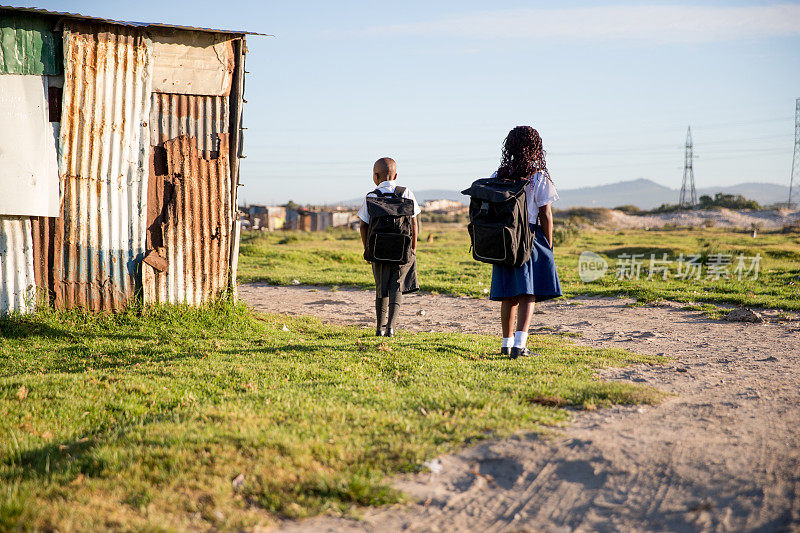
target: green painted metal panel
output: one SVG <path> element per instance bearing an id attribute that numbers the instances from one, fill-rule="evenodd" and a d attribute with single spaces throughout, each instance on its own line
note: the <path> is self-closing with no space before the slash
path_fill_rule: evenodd
<path id="1" fill-rule="evenodd" d="M 57 34 L 52 30 L 54 22 L 53 18 L 33 14 L 0 11 L 0 74 L 43 75 L 58 75 L 63 73 L 63 58 L 61 34 Z"/>

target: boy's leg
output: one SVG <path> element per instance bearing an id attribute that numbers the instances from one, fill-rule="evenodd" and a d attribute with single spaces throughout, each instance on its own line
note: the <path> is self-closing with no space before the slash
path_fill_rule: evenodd
<path id="1" fill-rule="evenodd" d="M 375 302 L 377 324 L 376 329 L 376 334 L 381 335 L 381 328 L 386 325 L 387 316 L 389 307 L 389 298 L 381 297 L 377 295 L 380 293 L 376 293 L 376 299 Z"/>
<path id="2" fill-rule="evenodd" d="M 387 298 L 383 296 L 384 292 L 384 275 L 383 268 L 381 265 L 373 263 L 372 266 L 373 275 L 376 286 L 376 299 L 375 303 L 376 313 L 376 336 L 382 336 L 383 332 L 382 329 L 386 324 L 388 305 L 389 303 Z"/>
<path id="3" fill-rule="evenodd" d="M 396 328 L 396 323 L 399 316 L 399 309 L 402 302 L 402 293 L 400 283 L 400 267 L 393 267 L 392 278 L 389 285 L 388 304 L 388 320 L 386 332 L 387 336 L 393 334 Z"/>
<path id="4" fill-rule="evenodd" d="M 387 330 L 392 330 L 393 332 L 396 328 L 396 324 L 399 313 L 400 306 L 402 302 L 402 293 L 398 291 L 397 292 L 391 293 L 388 299 L 388 317 Z"/>

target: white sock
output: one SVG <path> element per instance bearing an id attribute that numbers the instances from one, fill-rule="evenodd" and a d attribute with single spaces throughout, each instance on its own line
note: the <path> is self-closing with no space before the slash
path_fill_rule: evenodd
<path id="1" fill-rule="evenodd" d="M 508 348 L 512 347 L 514 338 L 512 337 L 503 337 L 502 340 L 502 348 Z"/>
<path id="2" fill-rule="evenodd" d="M 526 345 L 528 336 L 528 332 L 524 331 L 516 331 L 514 335 L 514 342 L 513 347 L 518 348 L 524 348 Z"/>

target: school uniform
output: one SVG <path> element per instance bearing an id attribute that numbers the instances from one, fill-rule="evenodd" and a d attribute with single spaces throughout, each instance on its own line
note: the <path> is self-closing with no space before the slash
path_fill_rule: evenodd
<path id="1" fill-rule="evenodd" d="M 528 218 L 531 229 L 535 236 L 534 241 L 535 250 L 528 262 L 519 267 L 510 267 L 499 265 L 493 265 L 490 295 L 490 300 L 502 300 L 522 295 L 534 295 L 536 301 L 542 301 L 562 296 L 562 292 L 551 246 L 538 223 L 538 209 L 559 199 L 556 189 L 552 181 L 542 172 L 536 172 L 531 177 L 530 182 L 526 187 Z M 491 177 L 496 177 L 496 171 Z"/>
<path id="2" fill-rule="evenodd" d="M 383 298 L 397 293 L 404 294 L 419 291 L 419 286 L 417 278 L 417 270 L 416 253 L 412 252 L 410 261 L 403 265 L 399 265 L 372 263 L 372 268 L 376 286 L 376 297 Z M 397 186 L 396 180 L 387 180 L 380 183 L 377 188 L 383 193 L 393 193 Z M 417 217 L 421 210 L 412 191 L 406 188 L 401 197 L 412 200 L 414 208 L 413 217 Z M 370 219 L 365 198 L 357 214 L 362 221 L 368 224 Z M 365 197 L 377 197 L 376 193 L 370 192 Z"/>

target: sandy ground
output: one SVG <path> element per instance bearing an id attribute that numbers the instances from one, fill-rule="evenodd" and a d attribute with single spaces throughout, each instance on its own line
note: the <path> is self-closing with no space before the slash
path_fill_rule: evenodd
<path id="1" fill-rule="evenodd" d="M 575 412 L 573 423 L 548 435 L 521 434 L 508 439 L 483 443 L 457 454 L 440 457 L 441 472 L 396 477 L 394 484 L 415 498 L 416 504 L 364 510 L 360 521 L 326 516 L 281 525 L 285 531 L 662 531 L 800 531 L 800 322 L 767 311 L 761 324 L 735 323 L 707 320 L 698 313 L 681 310 L 679 304 L 654 307 L 630 307 L 625 299 L 583 298 L 542 303 L 534 317 L 531 333 L 572 332 L 581 335 L 572 341 L 593 346 L 618 347 L 641 353 L 667 355 L 673 359 L 663 366 L 640 366 L 602 371 L 601 378 L 649 384 L 675 394 L 657 407 L 619 407 L 591 412 Z M 326 321 L 372 327 L 373 292 L 304 287 L 280 288 L 254 284 L 240 286 L 240 298 L 258 310 L 291 314 L 313 314 Z M 497 304 L 490 301 L 427 295 L 409 295 L 404 304 L 403 329 L 498 333 Z"/>
<path id="2" fill-rule="evenodd" d="M 800 210 L 779 209 L 744 211 L 746 210 L 715 209 L 713 210 L 698 210 L 652 215 L 629 215 L 617 210 L 610 210 L 610 225 L 619 228 L 656 228 L 670 225 L 700 227 L 705 224 L 714 227 L 741 228 L 749 229 L 754 226 L 760 229 L 779 229 L 788 225 L 797 224 L 800 220 Z"/>

